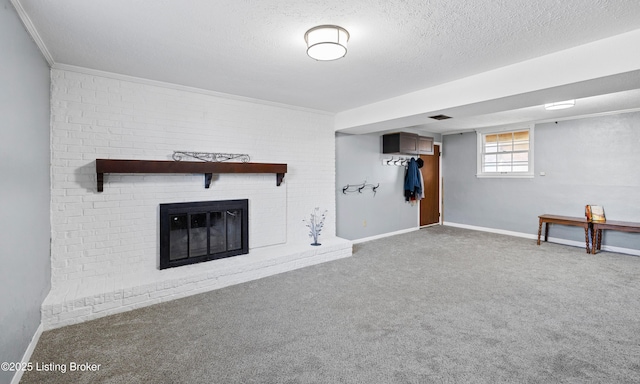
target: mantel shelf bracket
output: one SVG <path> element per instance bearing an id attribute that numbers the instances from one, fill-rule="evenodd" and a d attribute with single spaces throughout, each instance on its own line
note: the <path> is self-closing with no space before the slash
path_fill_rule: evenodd
<path id="1" fill-rule="evenodd" d="M 209 189 L 212 180 L 213 174 L 211 173 L 206 173 L 204 174 L 205 178 L 205 188 L 208 189 Z"/>
<path id="2" fill-rule="evenodd" d="M 208 189 L 213 178 L 213 174 L 232 173 L 274 173 L 276 176 L 276 185 L 280 186 L 287 171 L 287 164 L 259 163 L 236 163 L 214 162 L 200 162 L 148 160 L 124 160 L 96 159 L 96 179 L 98 192 L 103 192 L 104 188 L 104 173 L 141 173 L 158 174 L 163 173 L 204 174 L 204 186 Z"/>

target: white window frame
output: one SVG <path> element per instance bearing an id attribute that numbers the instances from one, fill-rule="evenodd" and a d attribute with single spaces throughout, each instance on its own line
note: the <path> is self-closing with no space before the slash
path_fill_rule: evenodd
<path id="1" fill-rule="evenodd" d="M 506 126 L 498 128 L 495 127 L 489 128 L 476 129 L 477 137 L 477 169 L 476 178 L 534 178 L 534 124 L 529 124 L 527 125 L 518 125 Z M 484 137 L 488 135 L 509 132 L 523 131 L 528 129 L 529 133 L 528 168 L 528 172 L 484 172 L 482 165 L 484 144 Z"/>

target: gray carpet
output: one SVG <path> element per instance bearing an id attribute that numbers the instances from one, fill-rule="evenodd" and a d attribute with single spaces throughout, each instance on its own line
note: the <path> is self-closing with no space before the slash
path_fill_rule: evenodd
<path id="1" fill-rule="evenodd" d="M 43 333 L 32 357 L 33 364 L 84 362 L 101 364 L 98 372 L 27 372 L 22 383 L 437 383 L 640 383 L 640 257 L 612 253 L 586 254 L 583 249 L 524 239 L 447 227 L 431 227 L 420 231 L 355 245 L 353 257 L 302 269 L 239 285 Z"/>

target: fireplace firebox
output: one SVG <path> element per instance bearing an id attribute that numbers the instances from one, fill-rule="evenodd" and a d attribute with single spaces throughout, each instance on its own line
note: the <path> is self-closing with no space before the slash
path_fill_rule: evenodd
<path id="1" fill-rule="evenodd" d="M 248 254 L 248 199 L 236 200 L 194 202 L 165 204 L 160 204 L 160 269 L 163 269 L 228 257 L 244 254 Z"/>

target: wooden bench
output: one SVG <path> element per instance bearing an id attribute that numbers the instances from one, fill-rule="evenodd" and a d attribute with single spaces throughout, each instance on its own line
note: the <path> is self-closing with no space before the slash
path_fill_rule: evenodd
<path id="1" fill-rule="evenodd" d="M 640 223 L 631 222 L 617 221 L 608 220 L 604 222 L 592 222 L 591 237 L 592 235 L 592 253 L 594 254 L 601 249 L 602 235 L 602 230 L 615 230 L 623 232 L 629 232 L 640 233 Z"/>
<path id="2" fill-rule="evenodd" d="M 585 235 L 586 252 L 591 253 L 589 245 L 589 231 L 591 227 L 591 223 L 586 220 L 586 218 L 563 216 L 545 214 L 539 216 L 539 225 L 537 245 L 540 245 L 542 228 L 543 223 L 546 223 L 544 239 L 545 243 L 548 240 L 549 224 L 555 224 L 584 227 Z"/>

